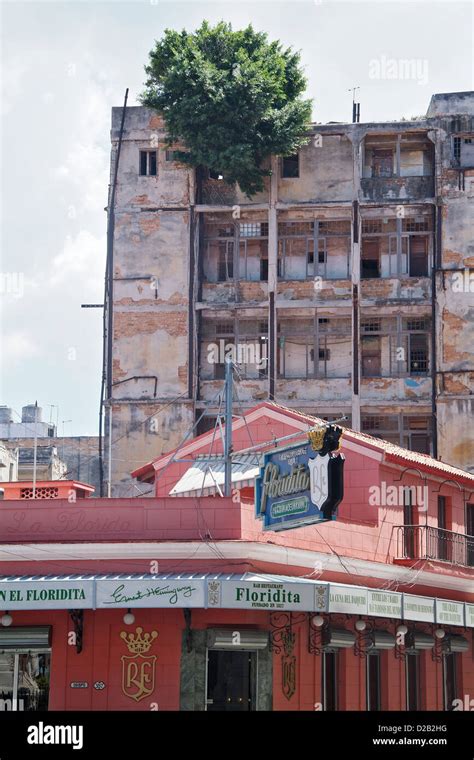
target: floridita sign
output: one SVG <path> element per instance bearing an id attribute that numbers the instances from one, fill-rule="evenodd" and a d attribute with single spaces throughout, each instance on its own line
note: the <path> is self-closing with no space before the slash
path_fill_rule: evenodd
<path id="1" fill-rule="evenodd" d="M 19 609 L 70 609 L 91 608 L 93 604 L 93 593 L 94 585 L 93 581 L 82 581 L 78 580 L 72 581 L 8 581 L 0 580 L 0 609 L 14 610 Z"/>
<path id="2" fill-rule="evenodd" d="M 338 450 L 342 429 L 332 425 L 307 433 L 311 443 L 294 445 L 265 454 L 263 466 L 256 480 L 255 494 L 256 516 L 262 520 L 264 530 L 284 530 L 336 519 L 336 510 L 343 497 L 343 476 L 344 456 Z"/>
<path id="3" fill-rule="evenodd" d="M 203 575 L 178 577 L 106 578 L 85 580 L 81 579 L 0 579 L 0 611 L 26 610 L 142 608 L 199 608 L 244 609 L 277 611 L 281 610 L 364 615 L 391 619 L 419 621 L 474 628 L 474 604 L 389 591 L 285 576 L 246 573 L 242 575 L 216 576 Z"/>

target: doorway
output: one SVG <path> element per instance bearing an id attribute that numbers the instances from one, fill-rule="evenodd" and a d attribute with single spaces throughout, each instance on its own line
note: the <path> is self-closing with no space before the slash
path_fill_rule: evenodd
<path id="1" fill-rule="evenodd" d="M 257 685 L 256 681 L 258 653 L 253 651 L 207 650 L 207 678 L 206 707 L 207 711 L 250 711 L 255 710 Z"/>

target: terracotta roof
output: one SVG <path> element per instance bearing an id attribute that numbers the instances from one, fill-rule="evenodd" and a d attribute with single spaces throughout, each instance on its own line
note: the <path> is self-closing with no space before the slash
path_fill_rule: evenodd
<path id="1" fill-rule="evenodd" d="M 406 466 L 425 470 L 446 478 L 460 479 L 473 485 L 474 491 L 474 474 L 462 469 L 440 461 L 427 454 L 414 452 L 379 438 L 344 427 L 344 438 L 359 444 L 367 446 L 382 453 L 384 461 L 405 464 Z M 269 411 L 274 410 L 312 426 L 319 424 L 327 424 L 327 420 L 286 407 L 273 401 L 264 401 L 245 412 L 243 416 L 247 417 L 260 409 Z M 131 473 L 133 477 L 139 477 L 147 474 L 151 474 L 154 468 L 153 464 L 163 459 L 167 458 L 177 450 L 176 448 L 161 455 L 145 465 Z M 200 442 L 210 435 L 209 431 L 189 441 L 186 446 Z"/>

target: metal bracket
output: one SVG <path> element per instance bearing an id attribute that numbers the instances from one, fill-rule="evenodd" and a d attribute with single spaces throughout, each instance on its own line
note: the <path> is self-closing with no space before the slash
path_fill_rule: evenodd
<path id="1" fill-rule="evenodd" d="M 69 614 L 74 626 L 76 653 L 79 654 L 82 652 L 83 646 L 84 613 L 82 609 L 73 609 L 69 610 Z"/>
<path id="2" fill-rule="evenodd" d="M 187 608 L 183 608 L 183 613 L 185 621 L 185 634 L 186 648 L 189 654 L 192 650 L 192 637 L 191 620 L 192 614 L 191 609 Z"/>

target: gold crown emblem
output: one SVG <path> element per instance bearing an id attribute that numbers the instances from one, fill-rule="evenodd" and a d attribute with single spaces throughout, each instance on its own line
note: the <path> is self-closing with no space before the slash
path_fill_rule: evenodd
<path id="1" fill-rule="evenodd" d="M 142 637 L 143 627 L 136 627 L 136 635 L 132 633 L 128 633 L 125 631 L 121 631 L 120 636 L 126 644 L 129 651 L 133 654 L 142 654 L 148 652 L 158 635 L 158 631 L 153 631 L 151 633 L 145 633 Z"/>
<path id="2" fill-rule="evenodd" d="M 319 428 L 314 428 L 308 432 L 308 437 L 311 443 L 313 450 L 318 451 L 322 448 L 324 438 L 326 431 L 326 427 L 321 427 Z"/>

